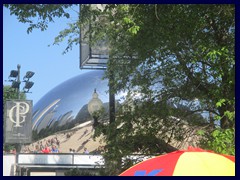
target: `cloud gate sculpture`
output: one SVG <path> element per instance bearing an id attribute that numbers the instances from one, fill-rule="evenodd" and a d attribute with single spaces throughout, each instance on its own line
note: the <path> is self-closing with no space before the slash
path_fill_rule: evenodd
<path id="1" fill-rule="evenodd" d="M 78 124 L 88 121 L 91 119 L 90 115 L 87 109 L 88 102 L 90 101 L 95 88 L 96 88 L 99 98 L 104 104 L 104 106 L 108 105 L 109 100 L 108 87 L 108 79 L 102 80 L 105 71 L 97 70 L 93 71 L 87 72 L 72 78 L 62 83 L 50 91 L 45 95 L 34 105 L 33 110 L 33 119 L 32 124 L 33 134 L 38 134 L 43 137 L 54 133 L 55 132 L 71 128 Z"/>

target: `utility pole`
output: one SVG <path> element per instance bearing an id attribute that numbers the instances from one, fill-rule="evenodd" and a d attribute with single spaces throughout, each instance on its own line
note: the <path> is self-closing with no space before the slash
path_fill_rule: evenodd
<path id="1" fill-rule="evenodd" d="M 17 67 L 18 71 L 18 75 L 17 80 L 18 85 L 17 89 L 18 99 L 20 99 L 20 83 L 21 85 L 20 76 L 20 69 L 21 67 L 18 63 Z"/>

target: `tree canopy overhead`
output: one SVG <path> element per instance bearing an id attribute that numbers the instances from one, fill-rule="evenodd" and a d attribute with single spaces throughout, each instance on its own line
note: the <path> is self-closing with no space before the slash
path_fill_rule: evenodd
<path id="1" fill-rule="evenodd" d="M 112 40 L 113 53 L 118 54 L 119 51 L 126 53 L 137 54 L 138 58 L 129 60 L 125 59 L 125 55 L 116 59 L 113 58 L 111 63 L 115 73 L 116 82 L 116 90 L 120 90 L 138 86 L 138 90 L 145 94 L 150 91 L 158 99 L 163 96 L 174 97 L 178 97 L 183 100 L 192 100 L 196 98 L 202 102 L 201 108 L 209 111 L 221 117 L 221 127 L 224 128 L 232 127 L 232 123 L 229 122 L 230 117 L 225 114 L 226 111 L 234 112 L 235 91 L 234 93 L 235 79 L 235 62 L 234 41 L 235 31 L 234 5 L 121 5 L 116 9 L 123 9 L 113 14 L 111 26 L 116 26 L 110 29 Z M 163 88 L 148 89 L 152 86 L 158 83 L 159 77 L 162 77 L 162 82 Z M 125 66 L 120 63 L 125 60 Z"/>
<path id="2" fill-rule="evenodd" d="M 109 36 L 112 57 L 118 57 L 110 59 L 111 63 L 108 67 L 108 72 L 114 71 L 115 82 L 115 91 L 127 90 L 131 92 L 136 89 L 136 94 L 141 94 L 140 101 L 144 104 L 132 113 L 125 113 L 120 122 L 125 124 L 124 128 L 127 129 L 121 134 L 126 134 L 131 130 L 132 126 L 131 122 L 139 122 L 141 127 L 145 127 L 148 135 L 154 132 L 153 136 L 149 136 L 146 140 L 148 142 L 155 137 L 156 131 L 160 132 L 161 126 L 159 119 L 166 119 L 165 125 L 169 125 L 170 119 L 173 116 L 185 120 L 189 118 L 193 121 L 199 113 L 208 112 L 210 124 L 219 124 L 223 133 L 221 137 L 218 129 L 214 131 L 213 135 L 216 141 L 210 145 L 215 151 L 219 150 L 221 145 L 225 149 L 231 149 L 235 147 L 228 143 L 231 138 L 234 138 L 235 118 L 235 5 L 220 5 L 216 4 L 198 5 L 175 5 L 159 4 L 155 5 L 143 4 L 137 4 L 133 5 L 112 5 L 108 6 L 109 26 L 104 29 Z M 168 101 L 172 101 L 176 104 L 187 102 L 189 110 L 184 112 L 181 110 L 171 109 L 168 105 Z M 138 126 L 140 137 L 144 137 L 143 129 Z M 177 136 L 179 129 L 171 132 Z M 178 127 L 172 124 L 170 127 Z M 235 141 L 232 139 L 230 144 Z M 139 119 L 143 119 L 140 123 Z"/>
<path id="3" fill-rule="evenodd" d="M 173 116 L 180 119 L 186 119 L 190 122 L 196 120 L 202 121 L 200 113 L 207 112 L 211 114 L 209 121 L 216 124 L 220 124 L 220 129 L 226 132 L 235 128 L 235 6 L 231 4 L 137 4 L 106 4 L 103 9 L 92 9 L 90 5 L 84 4 L 81 8 L 79 19 L 70 23 L 55 38 L 55 45 L 67 38 L 68 44 L 65 53 L 74 45 L 79 43 L 80 27 L 84 27 L 87 23 L 91 23 L 92 43 L 107 36 L 110 52 L 110 57 L 106 77 L 110 76 L 110 72 L 114 72 L 114 89 L 115 93 L 122 91 L 130 92 L 129 97 L 136 108 L 126 107 L 117 118 L 115 126 L 123 126 L 118 130 L 116 149 L 123 149 L 125 142 L 133 145 L 129 150 L 129 152 L 146 146 L 138 142 L 139 138 L 150 144 L 155 144 L 157 149 L 164 143 L 156 136 L 157 132 L 164 132 L 161 123 L 169 124 Z M 29 23 L 28 33 L 35 28 L 46 30 L 49 22 L 53 22 L 55 18 L 71 18 L 66 9 L 77 5 L 72 4 L 62 5 L 16 5 L 12 4 L 4 6 L 10 9 L 11 13 L 17 16 L 20 22 Z M 181 136 L 176 134 L 181 128 L 180 123 L 176 126 L 175 122 L 169 127 L 176 138 Z M 181 105 L 184 101 L 186 108 L 175 109 L 169 104 Z M 104 17 L 104 23 L 97 21 L 99 16 Z M 134 135 L 128 132 L 134 127 Z M 167 144 L 169 139 L 160 138 Z M 211 146 L 218 147 L 218 143 L 214 142 Z M 141 107 L 135 104 L 140 101 Z M 214 137 L 218 137 L 216 130 Z M 224 144 L 225 149 L 229 148 Z"/>

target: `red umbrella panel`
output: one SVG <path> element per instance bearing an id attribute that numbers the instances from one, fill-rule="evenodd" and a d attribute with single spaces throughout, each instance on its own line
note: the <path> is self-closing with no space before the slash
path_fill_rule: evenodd
<path id="1" fill-rule="evenodd" d="M 211 151 L 207 151 L 199 148 L 195 148 L 189 147 L 188 150 L 180 150 L 170 153 L 152 158 L 139 163 L 133 166 L 127 170 L 120 174 L 120 176 L 235 176 L 235 157 L 228 155 L 218 154 Z"/>

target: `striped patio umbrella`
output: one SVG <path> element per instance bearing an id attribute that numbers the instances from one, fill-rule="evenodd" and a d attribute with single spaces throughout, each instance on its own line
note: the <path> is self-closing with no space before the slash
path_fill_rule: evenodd
<path id="1" fill-rule="evenodd" d="M 198 148 L 189 147 L 188 150 L 180 150 L 172 152 L 167 154 L 154 157 L 155 158 L 148 159 L 133 166 L 127 170 L 120 174 L 120 176 L 235 176 L 235 156 L 226 155 L 214 153 L 215 152 L 205 150 Z"/>

